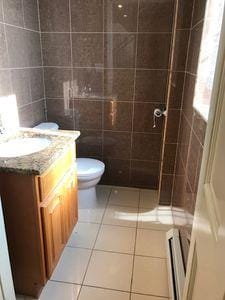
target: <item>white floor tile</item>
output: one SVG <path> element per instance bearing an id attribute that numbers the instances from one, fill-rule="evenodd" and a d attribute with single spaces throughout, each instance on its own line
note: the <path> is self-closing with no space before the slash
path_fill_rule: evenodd
<path id="1" fill-rule="evenodd" d="M 88 223 L 78 223 L 74 229 L 67 244 L 68 246 L 73 247 L 79 247 L 92 249 L 94 245 L 98 232 L 100 224 Z"/>
<path id="2" fill-rule="evenodd" d="M 121 300 L 129 300 L 129 293 L 103 289 L 99 288 L 95 288 L 91 287 L 83 286 L 80 293 L 79 300 Z"/>
<path id="3" fill-rule="evenodd" d="M 147 294 L 164 297 L 169 297 L 168 282 L 167 270 L 166 259 L 147 257 L 135 256 L 132 287 L 132 292 L 137 293 Z"/>
<path id="4" fill-rule="evenodd" d="M 108 251 L 124 253 L 132 254 L 134 253 L 134 249 L 135 239 L 136 229 L 134 228 L 125 227 L 108 225 L 102 225 L 95 245 L 95 249 L 98 249 Z"/>
<path id="5" fill-rule="evenodd" d="M 102 185 L 98 185 L 97 184 L 96 189 L 97 198 L 100 200 L 108 201 L 109 196 L 111 192 L 112 188 L 111 186 Z"/>
<path id="6" fill-rule="evenodd" d="M 158 204 L 158 191 L 156 190 L 152 190 L 142 189 L 140 192 L 140 208 L 153 208 L 157 206 Z"/>
<path id="7" fill-rule="evenodd" d="M 151 296 L 141 295 L 135 294 L 131 294 L 131 300 L 165 300 L 169 298 L 164 298 Z"/>
<path id="8" fill-rule="evenodd" d="M 116 187 L 112 189 L 112 192 L 109 198 L 109 205 L 129 206 L 132 207 L 138 207 L 139 203 L 139 193 L 140 193 L 138 189 Z"/>
<path id="9" fill-rule="evenodd" d="M 118 225 L 132 227 L 136 227 L 137 223 L 137 208 L 130 207 L 112 206 L 108 206 L 105 212 L 105 214 L 103 220 L 103 224 Z"/>
<path id="10" fill-rule="evenodd" d="M 71 284 L 65 283 L 56 282 L 48 281 L 47 285 L 46 285 L 41 294 L 39 300 L 48 300 L 52 299 L 56 300 L 60 300 L 64 299 L 69 300 L 76 300 L 78 299 L 78 295 L 80 290 L 80 286 L 78 285 Z"/>
<path id="11" fill-rule="evenodd" d="M 87 267 L 91 252 L 91 250 L 85 249 L 66 247 L 64 250 L 59 262 L 56 267 L 51 278 L 51 280 L 53 280 L 71 283 L 81 284 Z"/>
<path id="12" fill-rule="evenodd" d="M 113 289 L 125 291 L 130 291 L 130 288 L 132 272 L 133 256 L 124 254 L 106 252 L 98 251 L 94 251 L 92 255 L 88 269 L 85 277 L 84 284 L 87 285 Z"/>
<path id="13" fill-rule="evenodd" d="M 138 228 L 161 230 L 169 231 L 168 230 L 173 227 L 173 221 L 171 209 L 167 207 L 163 208 L 161 207 L 157 207 L 155 208 L 148 208 L 150 209 L 145 208 L 141 208 L 139 209 L 138 220 Z"/>
<path id="14" fill-rule="evenodd" d="M 78 219 L 80 222 L 88 222 L 101 223 L 107 203 L 107 200 L 101 198 L 99 199 L 88 199 L 81 201 L 82 200 L 77 201 L 79 202 L 78 206 L 79 210 Z"/>
<path id="15" fill-rule="evenodd" d="M 166 232 L 164 231 L 155 230 L 143 229 L 138 229 L 137 232 L 136 246 L 135 253 L 137 255 L 150 256 L 157 257 L 166 258 Z"/>

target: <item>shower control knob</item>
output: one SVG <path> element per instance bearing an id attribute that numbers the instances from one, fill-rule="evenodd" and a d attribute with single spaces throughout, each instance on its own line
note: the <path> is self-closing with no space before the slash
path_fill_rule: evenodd
<path id="1" fill-rule="evenodd" d="M 155 110 L 154 108 L 153 117 L 153 128 L 157 127 L 156 126 L 156 118 L 159 118 L 163 116 L 166 116 L 167 114 L 166 110 L 162 110 L 158 108 L 156 108 Z"/>

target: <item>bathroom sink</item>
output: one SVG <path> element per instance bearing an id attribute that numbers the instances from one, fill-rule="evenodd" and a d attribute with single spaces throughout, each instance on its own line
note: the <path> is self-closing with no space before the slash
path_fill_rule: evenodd
<path id="1" fill-rule="evenodd" d="M 37 137 L 31 137 L 25 138 L 21 137 L 19 138 L 13 139 L 6 142 L 0 144 L 0 158 L 10 158 L 23 156 L 35 153 L 45 149 L 46 148 L 51 144 L 51 140 L 47 138 Z"/>

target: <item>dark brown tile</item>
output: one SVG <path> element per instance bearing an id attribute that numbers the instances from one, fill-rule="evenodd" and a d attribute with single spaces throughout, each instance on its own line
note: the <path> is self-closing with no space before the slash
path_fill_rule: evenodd
<path id="1" fill-rule="evenodd" d="M 29 62 L 27 44 L 28 43 L 27 39 L 26 30 L 6 25 L 5 27 L 6 29 L 7 41 L 8 45 L 9 61 L 9 66 L 12 67 L 27 67 L 29 66 Z"/>
<path id="2" fill-rule="evenodd" d="M 168 111 L 168 117 L 167 115 L 168 121 L 167 120 L 166 138 L 166 143 L 176 143 L 178 139 L 178 134 L 180 119 L 180 110 L 176 110 L 172 109 Z"/>
<path id="3" fill-rule="evenodd" d="M 181 120 L 179 136 L 179 144 L 178 153 L 179 153 L 184 165 L 185 166 L 186 166 L 188 151 L 189 144 L 190 140 L 191 128 L 183 114 L 182 112 Z"/>
<path id="4" fill-rule="evenodd" d="M 142 32 L 171 32 L 172 30 L 173 21 L 174 9 L 174 0 L 158 1 L 141 0 L 140 2 L 139 21 L 139 31 Z"/>
<path id="5" fill-rule="evenodd" d="M 186 179 L 184 190 L 184 207 L 187 212 L 194 216 L 195 203 L 196 197 L 195 193 L 192 192 L 189 182 Z"/>
<path id="6" fill-rule="evenodd" d="M 176 71 L 185 71 L 186 67 L 186 62 L 187 58 L 188 46 L 190 30 L 177 30 L 176 33 L 175 44 L 174 53 L 174 57 L 173 70 Z"/>
<path id="7" fill-rule="evenodd" d="M 44 65 L 47 66 L 70 66 L 71 64 L 71 51 L 70 38 L 70 34 L 68 33 L 42 33 L 41 37 L 42 41 L 43 61 Z"/>
<path id="8" fill-rule="evenodd" d="M 45 88 L 46 97 L 53 98 L 57 98 L 57 97 L 61 98 L 65 97 L 65 99 L 69 97 L 69 90 L 71 86 L 71 69 L 67 68 L 44 68 Z"/>
<path id="9" fill-rule="evenodd" d="M 111 69 L 110 69 L 108 69 L 104 71 L 104 96 L 107 100 L 126 101 L 131 101 L 133 100 L 134 92 L 134 70 Z"/>
<path id="10" fill-rule="evenodd" d="M 40 38 L 40 34 L 36 32 L 25 30 L 25 36 L 26 50 L 28 58 L 28 66 L 31 67 L 42 66 L 41 49 Z"/>
<path id="11" fill-rule="evenodd" d="M 31 96 L 30 83 L 30 76 L 29 69 L 16 69 L 11 71 L 12 85 L 14 95 L 15 94 L 17 102 L 18 107 L 30 103 L 32 100 Z"/>
<path id="12" fill-rule="evenodd" d="M 145 160 L 155 161 L 159 161 L 161 156 L 161 146 L 162 138 L 160 134 L 152 134 L 138 133 L 134 133 L 133 136 L 132 155 L 132 159 Z"/>
<path id="13" fill-rule="evenodd" d="M 190 141 L 190 146 L 188 158 L 187 163 L 187 174 L 190 185 L 192 190 L 194 191 L 195 187 L 196 174 L 198 167 L 199 154 L 201 153 L 202 147 L 196 137 L 195 134 L 192 133 Z"/>
<path id="14" fill-rule="evenodd" d="M 185 175 L 185 171 L 184 166 L 181 155 L 180 146 L 180 144 L 178 144 L 177 148 L 178 146 L 177 152 L 175 173 L 176 175 L 180 175 L 184 176 Z"/>
<path id="15" fill-rule="evenodd" d="M 191 27 L 191 23 L 192 15 L 193 4 L 194 0 L 188 0 L 190 1 L 183 0 L 179 0 L 178 9 L 177 26 L 178 29 L 187 29 Z"/>
<path id="16" fill-rule="evenodd" d="M 39 101 L 37 101 L 33 103 L 32 104 L 33 118 L 35 126 L 36 125 L 41 124 L 39 123 L 47 121 L 45 119 L 45 101 L 43 100 Z"/>
<path id="17" fill-rule="evenodd" d="M 174 188 L 172 198 L 172 205 L 178 207 L 184 207 L 184 201 L 185 185 L 186 183 L 185 176 L 175 176 L 174 181 Z"/>
<path id="18" fill-rule="evenodd" d="M 19 120 L 20 126 L 25 127 L 31 127 L 35 126 L 34 118 L 33 117 L 33 112 L 32 105 L 31 103 L 25 106 L 24 106 L 18 110 Z"/>
<path id="19" fill-rule="evenodd" d="M 72 0 L 71 3 L 71 17 L 72 31 L 75 32 L 102 32 L 103 30 L 103 0 Z"/>
<path id="20" fill-rule="evenodd" d="M 165 174 L 174 174 L 175 161 L 176 157 L 177 144 L 165 144 L 165 147 L 163 161 L 163 171 L 161 171 Z"/>
<path id="21" fill-rule="evenodd" d="M 74 68 L 73 71 L 73 96 L 76 98 L 93 98 L 102 99 L 103 97 L 103 69 L 87 68 Z"/>
<path id="22" fill-rule="evenodd" d="M 70 31 L 69 16 L 69 0 L 62 1 L 60 0 L 40 0 L 39 3 L 40 11 L 40 15 L 41 31 L 54 32 L 68 32 Z"/>
<path id="23" fill-rule="evenodd" d="M 206 132 L 206 128 L 207 124 L 205 120 L 199 115 L 199 113 L 194 110 L 193 128 L 193 130 L 197 136 L 201 144 L 204 145 L 205 136 Z"/>
<path id="24" fill-rule="evenodd" d="M 101 101 L 97 101 L 79 100 L 74 100 L 73 103 L 74 111 L 75 125 L 76 129 L 94 129 L 99 130 L 97 129 L 102 129 L 102 105 Z"/>
<path id="25" fill-rule="evenodd" d="M 12 93 L 11 84 L 11 74 L 9 70 L 0 70 L 0 97 L 3 96 L 7 96 L 11 94 Z"/>
<path id="26" fill-rule="evenodd" d="M 16 0 L 18 1 L 10 0 L 3 0 L 4 14 L 4 20 L 6 23 L 18 26 L 23 27 L 24 23 L 23 22 L 23 7 L 22 0 Z"/>
<path id="27" fill-rule="evenodd" d="M 162 205 L 170 205 L 171 203 L 171 199 L 173 184 L 173 175 L 163 175 L 162 178 L 160 193 L 159 204 Z"/>
<path id="28" fill-rule="evenodd" d="M 137 23 L 138 5 L 138 1 L 136 0 L 132 1 L 126 0 L 117 0 L 115 1 L 111 0 L 107 0 L 103 3 L 105 3 L 104 11 L 105 15 L 104 24 L 104 30 L 107 32 L 136 32 L 137 30 Z"/>
<path id="29" fill-rule="evenodd" d="M 124 186 L 129 186 L 129 178 L 130 162 L 129 160 L 113 159 L 104 159 L 105 167 L 106 165 L 105 171 L 103 175 L 102 182 L 100 183 L 104 184 Z"/>
<path id="30" fill-rule="evenodd" d="M 194 3 L 193 15 L 193 19 L 192 26 L 193 26 L 200 21 L 204 19 L 205 10 L 207 1 L 205 0 L 195 0 Z"/>
<path id="31" fill-rule="evenodd" d="M 2 24 L 0 24 L 0 67 L 3 68 L 8 67 L 8 58 L 7 51 L 6 40 L 6 36 L 4 28 L 4 25 Z"/>
<path id="32" fill-rule="evenodd" d="M 134 68 L 135 64 L 136 42 L 136 35 L 134 34 L 119 34 L 113 33 L 115 34 L 105 34 L 104 43 L 104 64 L 106 68 Z"/>
<path id="33" fill-rule="evenodd" d="M 48 122 L 56 122 L 59 126 L 60 129 L 70 130 L 74 130 L 73 110 L 65 108 L 64 99 L 60 98 L 62 99 L 46 99 L 47 109 L 47 118 Z"/>
<path id="34" fill-rule="evenodd" d="M 81 134 L 79 138 L 76 143 L 77 145 L 77 156 L 80 157 L 102 157 L 102 131 L 90 130 L 81 130 Z"/>
<path id="35" fill-rule="evenodd" d="M 27 28 L 38 31 L 39 29 L 38 11 L 37 0 L 23 0 L 24 19 L 24 24 L 25 28 Z"/>
<path id="36" fill-rule="evenodd" d="M 159 162 L 139 161 L 132 160 L 131 163 L 131 177 L 130 182 L 131 186 L 142 188 L 154 189 L 158 189 L 159 179 Z"/>
<path id="37" fill-rule="evenodd" d="M 43 69 L 41 68 L 33 68 L 29 70 L 30 76 L 30 81 L 31 95 L 32 101 L 33 101 L 45 98 L 44 97 L 44 90 L 43 73 Z"/>
<path id="38" fill-rule="evenodd" d="M 137 68 L 162 69 L 168 69 L 168 67 L 170 48 L 171 34 L 149 34 L 145 33 L 147 34 L 139 34 L 138 41 L 137 64 Z"/>
<path id="39" fill-rule="evenodd" d="M 135 101 L 139 101 L 144 102 L 142 101 L 151 102 L 160 102 L 162 103 L 166 101 L 166 97 L 167 83 L 168 72 L 166 71 L 152 70 L 137 70 L 136 75 Z"/>
<path id="40" fill-rule="evenodd" d="M 182 98 L 183 94 L 184 82 L 185 73 L 183 72 L 172 72 L 171 82 L 171 86 L 169 102 L 169 107 L 172 108 L 176 109 L 180 109 L 182 104 Z"/>
<path id="41" fill-rule="evenodd" d="M 156 126 L 157 127 L 153 128 L 154 123 L 153 122 L 154 109 L 159 108 L 163 109 L 163 105 L 148 103 L 135 103 L 134 106 L 134 115 L 133 126 L 133 130 L 137 132 L 144 132 L 161 133 L 164 122 L 163 123 L 163 118 L 156 118 Z"/>
<path id="42" fill-rule="evenodd" d="M 131 103 L 122 102 L 114 101 L 106 101 L 104 104 L 104 130 L 126 131 L 131 131 L 132 129 L 132 110 L 133 104 Z"/>
<path id="43" fill-rule="evenodd" d="M 186 74 L 185 82 L 184 87 L 183 106 L 183 112 L 190 124 L 192 123 L 193 111 L 193 102 L 195 89 L 195 85 L 196 77 L 192 75 L 188 74 Z"/>
<path id="44" fill-rule="evenodd" d="M 72 36 L 72 44 L 73 66 L 76 67 L 102 67 L 103 65 L 103 35 L 101 34 L 97 34 L 91 33 L 93 34 L 83 33 L 73 33 Z"/>
<path id="45" fill-rule="evenodd" d="M 191 32 L 190 43 L 189 48 L 187 66 L 187 71 L 188 71 L 193 74 L 195 74 L 197 73 L 198 61 L 200 50 L 201 41 L 202 35 L 203 26 L 203 22 L 200 22 Z"/>
<path id="46" fill-rule="evenodd" d="M 131 145 L 131 133 L 127 133 L 108 131 L 104 131 L 103 151 L 103 155 L 104 159 L 107 158 L 125 159 L 124 160 L 130 159 Z"/>

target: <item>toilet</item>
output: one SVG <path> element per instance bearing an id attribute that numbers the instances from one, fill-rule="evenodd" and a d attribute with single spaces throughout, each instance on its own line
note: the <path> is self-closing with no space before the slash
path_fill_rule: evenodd
<path id="1" fill-rule="evenodd" d="M 104 172 L 105 168 L 105 164 L 102 162 L 98 160 L 89 158 L 78 158 L 76 159 L 77 167 L 78 189 L 78 196 L 80 201 L 82 201 L 86 199 L 91 199 L 95 200 L 96 198 L 96 186 L 99 182 Z M 51 130 L 55 131 L 59 129 L 59 128 L 58 124 L 51 122 L 43 122 L 33 128 L 44 130 Z"/>

